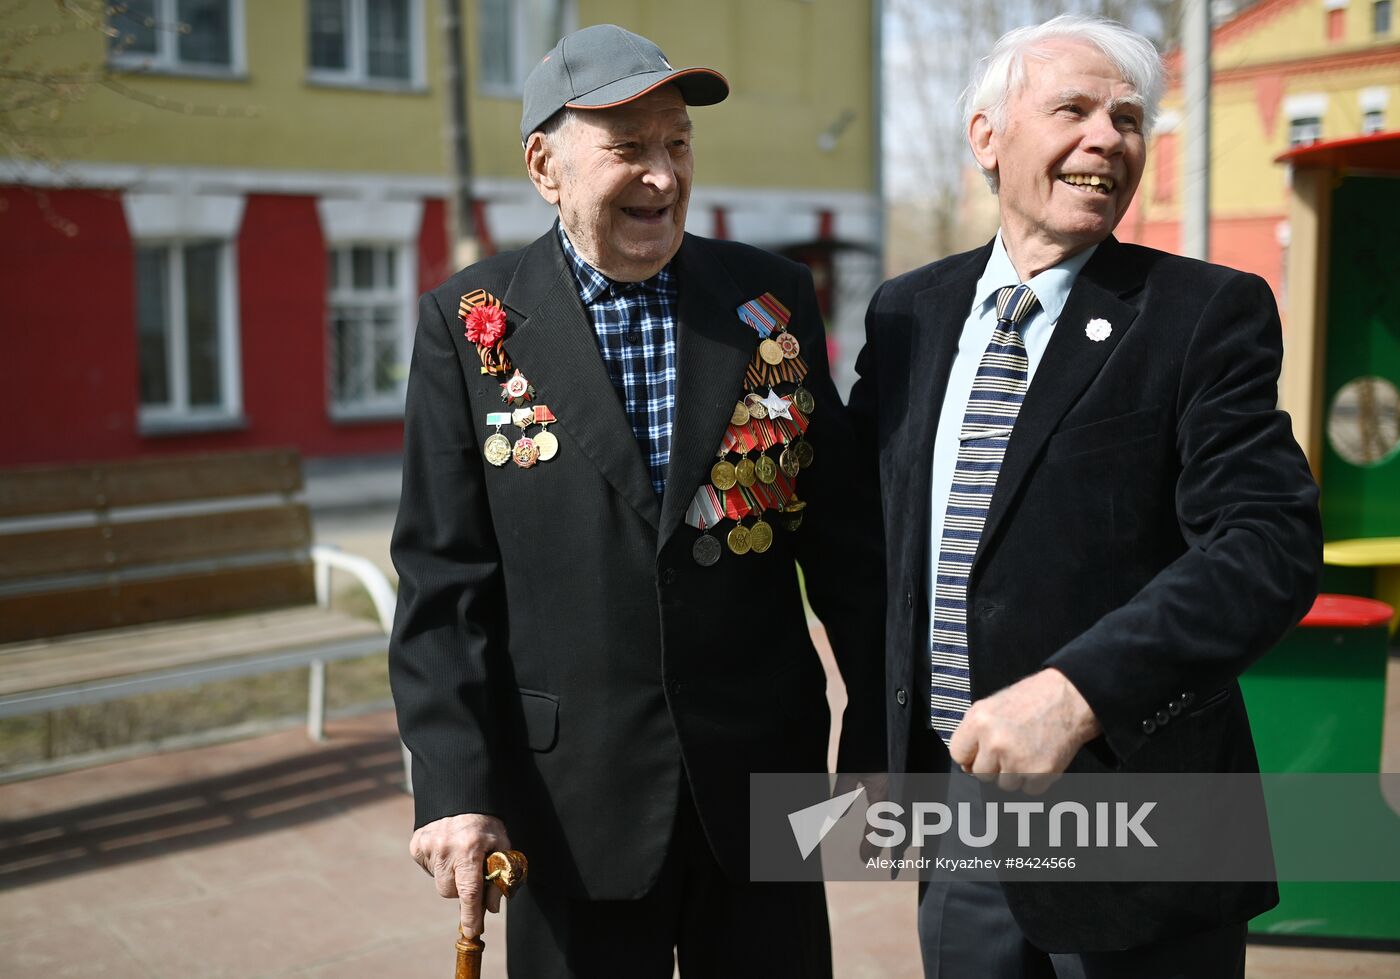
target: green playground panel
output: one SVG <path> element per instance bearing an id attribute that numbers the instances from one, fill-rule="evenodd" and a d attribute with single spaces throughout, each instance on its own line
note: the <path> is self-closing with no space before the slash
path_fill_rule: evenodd
<path id="1" fill-rule="evenodd" d="M 1384 718 L 1388 636 L 1385 626 L 1363 627 L 1298 627 L 1240 678 L 1263 772 L 1379 772 Z M 1282 880 L 1280 905 L 1250 922 L 1250 933 L 1372 940 L 1400 940 L 1400 882 L 1324 882 Z M 1395 820 L 1396 845 L 1400 847 L 1400 815 L 1390 809 L 1377 788 L 1376 804 L 1385 810 L 1370 817 Z M 1279 837 L 1300 838 L 1284 832 Z"/>

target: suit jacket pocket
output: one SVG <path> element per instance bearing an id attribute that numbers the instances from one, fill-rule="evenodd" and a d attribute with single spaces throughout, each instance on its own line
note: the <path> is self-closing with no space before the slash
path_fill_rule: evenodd
<path id="1" fill-rule="evenodd" d="M 1162 410 L 1157 407 L 1150 407 L 1053 433 L 1046 444 L 1045 459 L 1063 458 L 1112 449 L 1119 449 L 1131 444 L 1150 440 L 1160 433 Z"/>
<path id="2" fill-rule="evenodd" d="M 548 752 L 554 748 L 558 737 L 558 697 L 547 693 L 521 689 L 520 694 L 528 747 L 535 752 Z"/>

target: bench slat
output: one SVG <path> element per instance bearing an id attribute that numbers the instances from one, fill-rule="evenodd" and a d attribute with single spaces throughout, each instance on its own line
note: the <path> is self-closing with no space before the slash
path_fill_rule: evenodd
<path id="1" fill-rule="evenodd" d="M 88 664 L 107 660 L 155 664 L 179 661 L 191 646 L 198 645 L 203 656 L 218 657 L 261 646 L 274 631 L 286 644 L 294 646 L 362 632 L 369 628 L 378 635 L 371 622 L 337 613 L 332 616 L 317 607 L 247 615 L 197 619 L 176 625 L 120 629 L 0 647 L 0 689 L 12 679 L 24 686 L 26 677 L 68 667 L 54 667 L 55 659 L 74 664 L 79 673 L 85 673 Z"/>
<path id="2" fill-rule="evenodd" d="M 50 592 L 0 597 L 0 642 L 10 642 L 142 623 L 314 603 L 315 594 L 310 559 L 227 569 L 167 578 L 121 581 Z"/>
<path id="3" fill-rule="evenodd" d="M 114 523 L 5 535 L 0 553 L 0 582 L 54 575 L 120 570 L 127 567 L 262 552 L 306 549 L 312 541 L 308 509 L 300 503 L 279 506 Z"/>
<path id="4" fill-rule="evenodd" d="M 214 453 L 81 465 L 24 467 L 0 471 L 0 516 L 7 517 L 53 514 L 85 510 L 276 493 L 291 494 L 303 487 L 298 455 L 292 449 L 232 453 Z"/>
<path id="5" fill-rule="evenodd" d="M 295 649 L 280 649 L 264 655 L 225 659 L 139 674 L 0 696 L 0 717 L 19 716 L 81 705 L 98 703 L 162 690 L 184 688 L 215 681 L 303 667 L 314 661 L 326 662 L 372 654 L 384 649 L 385 637 L 379 634 Z"/>
<path id="6" fill-rule="evenodd" d="M 115 630 L 104 634 L 13 645 L 0 652 L 0 696 L 228 660 L 263 657 L 281 650 L 289 651 L 330 645 L 373 636 L 386 645 L 387 639 L 375 623 L 339 612 L 314 607 L 238 617 L 199 620 L 166 627 Z"/>

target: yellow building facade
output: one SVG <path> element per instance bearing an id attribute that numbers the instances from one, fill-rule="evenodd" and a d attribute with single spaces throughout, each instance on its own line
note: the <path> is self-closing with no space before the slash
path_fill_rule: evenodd
<path id="1" fill-rule="evenodd" d="M 1286 256 L 1291 235 L 1288 217 L 1290 172 L 1274 160 L 1295 145 L 1400 129 L 1400 30 L 1393 19 L 1391 0 L 1262 0 L 1213 30 L 1210 176 L 1211 260 L 1257 273 L 1269 281 L 1287 316 Z M 1183 101 L 1180 52 L 1172 52 L 1167 58 L 1173 79 L 1149 148 L 1148 166 L 1135 204 L 1120 228 L 1119 237 L 1174 251 L 1180 250 L 1182 190 L 1194 177 L 1182 171 L 1184 123 L 1194 109 Z"/>
<path id="2" fill-rule="evenodd" d="M 838 231 L 868 240 L 875 210 L 872 3 L 867 0 L 798 3 L 791 0 L 716 0 L 705 2 L 638 0 L 463 0 L 463 59 L 469 80 L 468 118 L 475 178 L 485 201 L 503 206 L 497 239 L 507 245 L 532 238 L 538 221 L 522 227 L 516 209 L 531 209 L 518 137 L 521 85 L 530 66 L 556 39 L 555 31 L 611 21 L 655 39 L 675 65 L 704 64 L 725 72 L 733 92 L 722 106 L 695 110 L 697 177 L 694 231 L 710 233 L 707 208 L 727 207 L 731 233 L 771 244 L 817 236 L 817 211 L 836 210 Z M 119 90 L 92 84 L 46 128 L 61 134 L 46 141 L 79 179 L 96 165 L 223 170 L 304 177 L 374 175 L 387 187 L 400 180 L 406 188 L 445 187 L 449 161 L 442 134 L 447 113 L 442 78 L 444 48 L 436 0 L 402 0 L 384 5 L 404 13 L 406 77 L 376 78 L 361 69 L 325 70 L 312 63 L 316 14 L 326 3 L 222 0 L 228 19 L 230 64 L 214 68 L 155 56 L 80 25 L 51 0 L 29 0 L 8 16 L 3 28 L 34 28 L 40 36 L 24 52 L 56 70 L 111 63 Z M 177 8 L 168 0 L 126 4 L 136 18 L 146 9 L 156 13 L 156 34 L 178 33 Z M 344 21 L 372 31 L 376 0 L 340 0 Z M 106 28 L 129 34 L 131 25 L 121 15 L 104 18 Z M 791 219 L 805 212 L 812 226 L 806 235 Z M 164 5 L 173 19 L 159 20 Z"/>

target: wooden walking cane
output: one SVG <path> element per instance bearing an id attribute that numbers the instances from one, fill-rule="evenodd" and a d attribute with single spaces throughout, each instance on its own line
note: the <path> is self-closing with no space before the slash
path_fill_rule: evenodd
<path id="1" fill-rule="evenodd" d="M 485 881 L 498 888 L 504 898 L 510 898 L 516 890 L 525 883 L 528 875 L 528 861 L 521 852 L 514 850 L 494 852 L 488 856 L 485 865 Z M 486 943 L 479 937 L 474 939 L 461 933 L 459 924 L 459 937 L 455 947 L 457 953 L 455 979 L 480 979 L 482 954 Z M 483 901 L 483 926 L 485 915 L 485 910 Z"/>

